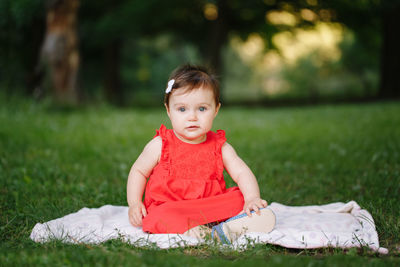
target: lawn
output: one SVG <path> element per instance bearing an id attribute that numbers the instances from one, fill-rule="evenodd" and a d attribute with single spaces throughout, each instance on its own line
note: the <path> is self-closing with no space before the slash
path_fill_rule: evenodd
<path id="1" fill-rule="evenodd" d="M 36 244 L 28 238 L 35 223 L 51 220 L 76 211 L 83 207 L 99 207 L 106 204 L 126 205 L 126 182 L 129 169 L 145 145 L 150 140 L 161 123 L 171 126 L 163 109 L 118 109 L 106 106 L 86 107 L 75 110 L 58 110 L 45 103 L 38 104 L 25 100 L 6 100 L 2 96 L 0 105 L 0 265 L 112 265 L 116 264 L 178 266 L 191 265 L 216 266 L 222 263 L 236 266 L 265 264 L 294 266 L 310 264 L 317 265 L 400 265 L 400 102 L 394 102 L 278 108 L 255 108 L 223 107 L 214 123 L 214 129 L 225 129 L 228 140 L 257 176 L 262 195 L 266 200 L 291 205 L 325 204 L 331 202 L 355 200 L 360 206 L 371 212 L 378 230 L 381 246 L 389 248 L 389 255 L 377 255 L 365 249 L 344 250 L 331 248 L 315 250 L 293 250 L 271 245 L 259 245 L 244 252 L 224 250 L 204 246 L 164 250 L 136 248 L 115 240 L 99 245 L 76 245 L 64 244 L 56 241 L 44 244 Z M 226 175 L 227 185 L 233 186 L 231 179 Z"/>

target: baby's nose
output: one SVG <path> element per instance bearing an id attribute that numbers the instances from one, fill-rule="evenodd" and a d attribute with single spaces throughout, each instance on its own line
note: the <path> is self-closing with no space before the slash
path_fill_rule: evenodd
<path id="1" fill-rule="evenodd" d="M 197 120 L 197 115 L 195 111 L 193 111 L 189 113 L 189 120 Z"/>

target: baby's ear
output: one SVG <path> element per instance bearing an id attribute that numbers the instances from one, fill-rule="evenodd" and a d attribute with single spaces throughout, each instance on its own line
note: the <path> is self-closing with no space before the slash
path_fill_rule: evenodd
<path id="1" fill-rule="evenodd" d="M 221 103 L 217 103 L 219 104 L 216 106 L 216 108 L 215 117 L 217 115 L 221 106 Z"/>
<path id="2" fill-rule="evenodd" d="M 168 116 L 170 115 L 169 105 L 168 107 L 168 105 L 164 103 L 164 105 L 166 109 Z"/>

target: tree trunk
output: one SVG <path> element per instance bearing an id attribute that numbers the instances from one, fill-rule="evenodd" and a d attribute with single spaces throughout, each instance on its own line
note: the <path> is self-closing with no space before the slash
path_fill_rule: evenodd
<path id="1" fill-rule="evenodd" d="M 218 18 L 210 23 L 210 29 L 209 33 L 208 44 L 206 52 L 206 58 L 208 64 L 217 75 L 220 75 L 222 71 L 222 49 L 227 40 L 228 30 L 227 11 L 227 7 L 226 0 L 221 0 L 217 2 L 218 12 Z"/>
<path id="2" fill-rule="evenodd" d="M 104 85 L 105 93 L 107 100 L 111 103 L 118 105 L 123 105 L 124 101 L 122 87 L 121 88 L 120 67 L 121 45 L 121 40 L 115 40 L 109 43 L 105 49 L 105 76 Z"/>
<path id="3" fill-rule="evenodd" d="M 37 68 L 40 63 L 40 56 L 43 42 L 45 34 L 45 18 L 41 18 L 33 20 L 30 26 L 32 30 L 25 33 L 26 40 L 30 40 L 30 47 L 27 47 L 27 51 L 21 52 L 21 56 L 23 56 L 25 65 L 24 69 L 26 69 L 25 81 L 26 89 L 25 91 L 28 96 L 32 96 L 36 99 L 39 99 L 43 94 L 42 86 L 43 78 L 43 70 Z"/>
<path id="4" fill-rule="evenodd" d="M 61 104 L 73 105 L 77 103 L 78 99 L 77 84 L 77 79 L 79 64 L 79 56 L 78 43 L 76 31 L 77 17 L 77 13 L 79 4 L 79 0 L 48 0 L 46 36 L 42 48 L 42 62 L 45 63 L 46 68 L 49 72 L 51 84 L 54 94 L 55 100 Z"/>
<path id="5" fill-rule="evenodd" d="M 400 63 L 400 51 L 399 47 L 400 43 L 400 36 L 399 32 L 400 26 L 400 20 L 398 17 L 400 13 L 400 4 L 396 3 L 394 7 L 387 7 L 383 12 L 383 16 L 382 21 L 383 27 L 382 31 L 383 37 L 381 60 L 381 78 L 379 94 L 379 98 L 400 98 L 400 81 L 399 77 Z"/>

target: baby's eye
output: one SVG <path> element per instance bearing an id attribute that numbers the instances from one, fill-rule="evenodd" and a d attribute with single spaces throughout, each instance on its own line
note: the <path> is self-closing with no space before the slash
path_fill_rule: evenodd
<path id="1" fill-rule="evenodd" d="M 181 112 L 184 112 L 185 110 L 185 108 L 184 107 L 180 107 L 177 109 Z"/>
<path id="2" fill-rule="evenodd" d="M 201 111 L 205 111 L 206 109 L 206 107 L 200 107 L 199 110 Z"/>

